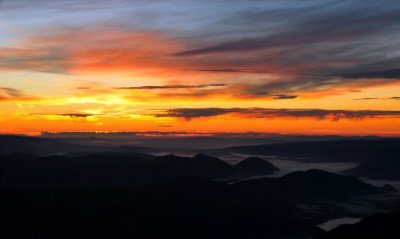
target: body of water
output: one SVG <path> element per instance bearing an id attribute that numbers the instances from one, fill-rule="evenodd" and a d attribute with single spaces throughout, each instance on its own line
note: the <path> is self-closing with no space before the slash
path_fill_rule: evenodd
<path id="1" fill-rule="evenodd" d="M 317 226 L 326 231 L 329 231 L 341 225 L 349 224 L 353 224 L 357 223 L 363 219 L 361 218 L 352 218 L 347 217 L 343 218 L 339 218 L 331 220 L 328 221 L 322 224 L 321 224 Z"/>

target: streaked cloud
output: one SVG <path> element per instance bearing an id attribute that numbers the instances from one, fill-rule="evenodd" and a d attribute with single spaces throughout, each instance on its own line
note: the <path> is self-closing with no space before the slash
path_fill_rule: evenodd
<path id="1" fill-rule="evenodd" d="M 227 85 L 225 84 L 202 84 L 198 85 L 174 85 L 154 86 L 145 86 L 125 87 L 116 87 L 113 89 L 126 90 L 148 90 L 167 89 L 197 89 L 202 88 L 219 87 L 223 87 Z"/>
<path id="2" fill-rule="evenodd" d="M 294 99 L 298 97 L 299 96 L 291 95 L 274 95 L 274 98 L 272 98 L 276 100 L 285 99 Z"/>
<path id="3" fill-rule="evenodd" d="M 370 97 L 364 97 L 366 98 L 362 98 L 354 99 L 355 100 L 375 100 L 380 99 L 382 98 Z"/>
<path id="4" fill-rule="evenodd" d="M 328 119 L 334 121 L 342 119 L 353 119 L 376 118 L 383 118 L 387 117 L 392 118 L 396 118 L 400 117 L 400 111 L 391 111 L 369 110 L 336 110 L 314 109 L 282 109 L 260 108 L 177 108 L 175 109 L 170 109 L 154 115 L 156 117 L 170 117 L 183 118 L 187 120 L 204 117 L 212 117 L 230 114 L 238 116 L 254 118 L 267 118 L 284 117 L 305 118 L 303 117 L 314 118 L 319 120 Z"/>
<path id="5" fill-rule="evenodd" d="M 21 101 L 34 100 L 38 98 L 36 97 L 30 96 L 17 89 L 5 87 L 0 87 L 0 101 Z"/>
<path id="6" fill-rule="evenodd" d="M 396 79 L 400 81 L 400 69 L 386 69 L 388 70 L 378 71 L 359 72 L 346 74 L 341 75 L 341 77 L 346 78 L 379 78 Z"/>
<path id="7" fill-rule="evenodd" d="M 263 3 L 253 0 L 245 4 L 239 1 L 233 6 L 229 1 L 207 2 L 188 1 L 183 4 L 156 1 L 149 3 L 138 1 L 133 9 L 132 3 L 123 0 L 112 2 L 102 1 L 102 7 L 92 1 L 83 3 L 79 1 L 60 1 L 56 3 L 46 0 L 41 0 L 38 4 L 43 12 L 54 12 L 61 13 L 68 9 L 83 13 L 93 9 L 93 21 L 84 18 L 76 23 L 73 18 L 62 27 L 55 26 L 38 13 L 37 17 L 48 24 L 33 25 L 37 29 L 27 30 L 23 40 L 1 49 L 0 68 L 4 70 L 26 70 L 64 74 L 125 72 L 148 77 L 179 77 L 182 85 L 193 76 L 204 79 L 209 76 L 203 74 L 219 73 L 223 75 L 250 75 L 261 83 L 271 84 L 264 75 L 271 75 L 286 82 L 286 86 L 282 85 L 283 91 L 275 93 L 269 89 L 270 94 L 286 94 L 294 88 L 301 88 L 305 87 L 309 90 L 326 86 L 335 78 L 342 78 L 340 85 L 353 83 L 363 87 L 379 84 L 374 78 L 384 78 L 381 84 L 397 82 L 399 73 L 397 67 L 400 56 L 391 50 L 397 46 L 400 33 L 396 30 L 400 22 L 400 8 L 391 0 L 377 2 L 356 0 L 340 1 L 331 0 L 311 1 L 307 3 L 300 3 L 294 0 Z M 5 12 L 29 12 L 32 8 L 27 0 L 23 4 L 6 1 Z M 115 20 L 108 23 L 107 9 L 112 12 L 122 11 Z M 153 18 L 146 19 L 158 28 L 153 28 L 144 21 L 131 21 L 143 18 L 152 12 Z M 237 84 L 248 84 L 242 79 L 236 76 L 231 79 Z M 217 8 L 212 11 L 204 7 L 208 4 Z M 255 3 L 257 8 L 248 7 Z M 183 13 L 177 18 L 177 12 Z M 195 83 L 200 85 L 206 82 Z"/>
<path id="8" fill-rule="evenodd" d="M 74 119 L 85 119 L 89 117 L 96 116 L 99 114 L 95 114 L 77 113 L 45 113 L 37 114 L 33 113 L 32 116 L 42 116 L 50 118 L 62 117 Z"/>
<path id="9" fill-rule="evenodd" d="M 396 97 L 397 96 L 393 97 L 379 97 L 381 98 L 377 97 L 369 97 L 354 99 L 355 100 L 400 100 L 400 97 Z"/>
<path id="10" fill-rule="evenodd" d="M 56 115 L 63 116 L 73 118 L 86 118 L 92 116 L 94 116 L 94 114 L 90 114 L 78 113 L 65 113 L 63 114 L 58 114 Z"/>
<path id="11" fill-rule="evenodd" d="M 214 69 L 210 68 L 212 69 L 198 69 L 193 71 L 197 71 L 204 72 L 221 73 L 271 73 L 271 71 L 268 71 L 264 69 L 231 69 L 227 68 L 225 69 Z"/>

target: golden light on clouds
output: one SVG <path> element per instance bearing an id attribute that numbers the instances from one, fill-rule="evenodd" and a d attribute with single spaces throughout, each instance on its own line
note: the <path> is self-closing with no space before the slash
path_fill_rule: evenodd
<path id="1" fill-rule="evenodd" d="M 87 12 L 77 7 L 77 12 L 83 11 L 87 17 L 74 19 L 63 11 L 63 4 L 55 6 L 43 0 L 41 10 L 33 16 L 24 6 L 5 8 L 0 14 L 5 31 L 0 33 L 5 36 L 0 44 L 0 133 L 27 133 L 46 131 L 134 131 L 243 132 L 250 131 L 288 133 L 327 134 L 381 134 L 396 135 L 400 130 L 400 122 L 397 113 L 384 115 L 389 111 L 400 111 L 400 83 L 399 56 L 395 50 L 398 45 L 386 39 L 397 39 L 391 27 L 396 22 L 388 21 L 384 12 L 376 12 L 377 21 L 363 12 L 358 13 L 365 19 L 359 22 L 348 19 L 349 23 L 333 28 L 324 21 L 324 14 L 337 20 L 336 9 L 313 17 L 297 10 L 296 17 L 285 20 L 262 15 L 265 21 L 249 23 L 237 12 L 250 11 L 239 6 L 227 6 L 221 13 L 194 11 L 198 3 L 190 3 L 180 8 L 157 8 L 159 3 L 148 4 L 139 2 L 135 9 L 101 8 L 94 12 Z M 255 108 L 296 110 L 349 111 L 340 116 L 336 113 L 320 118 L 316 116 L 258 115 L 247 112 L 246 116 L 233 112 L 190 117 L 178 115 L 161 115 L 182 108 L 225 111 L 234 108 L 251 110 Z M 351 117 L 355 111 L 372 111 L 368 117 Z M 145 16 L 150 8 L 153 18 L 142 21 L 140 16 Z M 26 20 L 12 17 L 16 13 L 29 15 Z M 247 16 L 258 16 L 259 12 L 253 12 Z M 261 3 L 260 8 L 271 9 Z M 55 14 L 45 14 L 47 9 Z M 263 29 L 268 26 L 268 35 Z M 368 39 L 375 39 L 371 45 Z"/>

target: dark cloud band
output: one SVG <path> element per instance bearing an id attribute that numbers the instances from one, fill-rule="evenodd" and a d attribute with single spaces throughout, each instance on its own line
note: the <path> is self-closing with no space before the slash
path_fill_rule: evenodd
<path id="1" fill-rule="evenodd" d="M 387 70 L 382 71 L 364 72 L 360 72 L 345 74 L 341 75 L 341 77 L 346 78 L 376 78 L 395 79 L 399 79 L 400 81 L 400 69 L 389 69 Z"/>
<path id="2" fill-rule="evenodd" d="M 164 89 L 196 89 L 200 88 L 219 87 L 223 87 L 227 85 L 225 84 L 202 84 L 198 85 L 173 85 L 155 86 L 145 86 L 127 87 L 117 87 L 113 89 L 128 90 L 145 90 Z"/>
<path id="3" fill-rule="evenodd" d="M 292 117 L 299 118 L 308 117 L 319 119 L 330 119 L 334 121 L 341 119 L 352 119 L 377 118 L 385 117 L 394 118 L 400 117 L 400 111 L 391 111 L 369 110 L 335 110 L 313 109 L 283 109 L 261 108 L 178 108 L 174 109 L 169 109 L 154 115 L 156 117 L 170 117 L 183 118 L 189 120 L 194 118 L 207 117 L 211 117 L 229 114 L 234 114 L 240 116 L 254 118 Z"/>
<path id="4" fill-rule="evenodd" d="M 71 118 L 86 118 L 88 117 L 97 115 L 98 114 L 93 114 L 77 113 L 64 113 L 60 114 L 36 114 L 34 115 L 45 116 L 59 116 Z"/>

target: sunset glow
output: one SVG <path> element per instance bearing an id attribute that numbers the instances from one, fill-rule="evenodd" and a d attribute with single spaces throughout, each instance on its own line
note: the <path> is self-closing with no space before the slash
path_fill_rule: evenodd
<path id="1" fill-rule="evenodd" d="M 27 1 L 4 0 L 0 5 L 0 133 L 36 135 L 45 132 L 134 131 L 207 133 L 226 132 L 267 132 L 280 133 L 400 136 L 400 19 L 399 8 L 360 1 L 350 11 L 343 2 L 325 1 L 256 1 L 252 4 L 242 1 L 136 1 L 120 0 L 114 1 L 38 0 L 34 7 Z M 323 7 L 315 8 L 325 2 Z"/>

